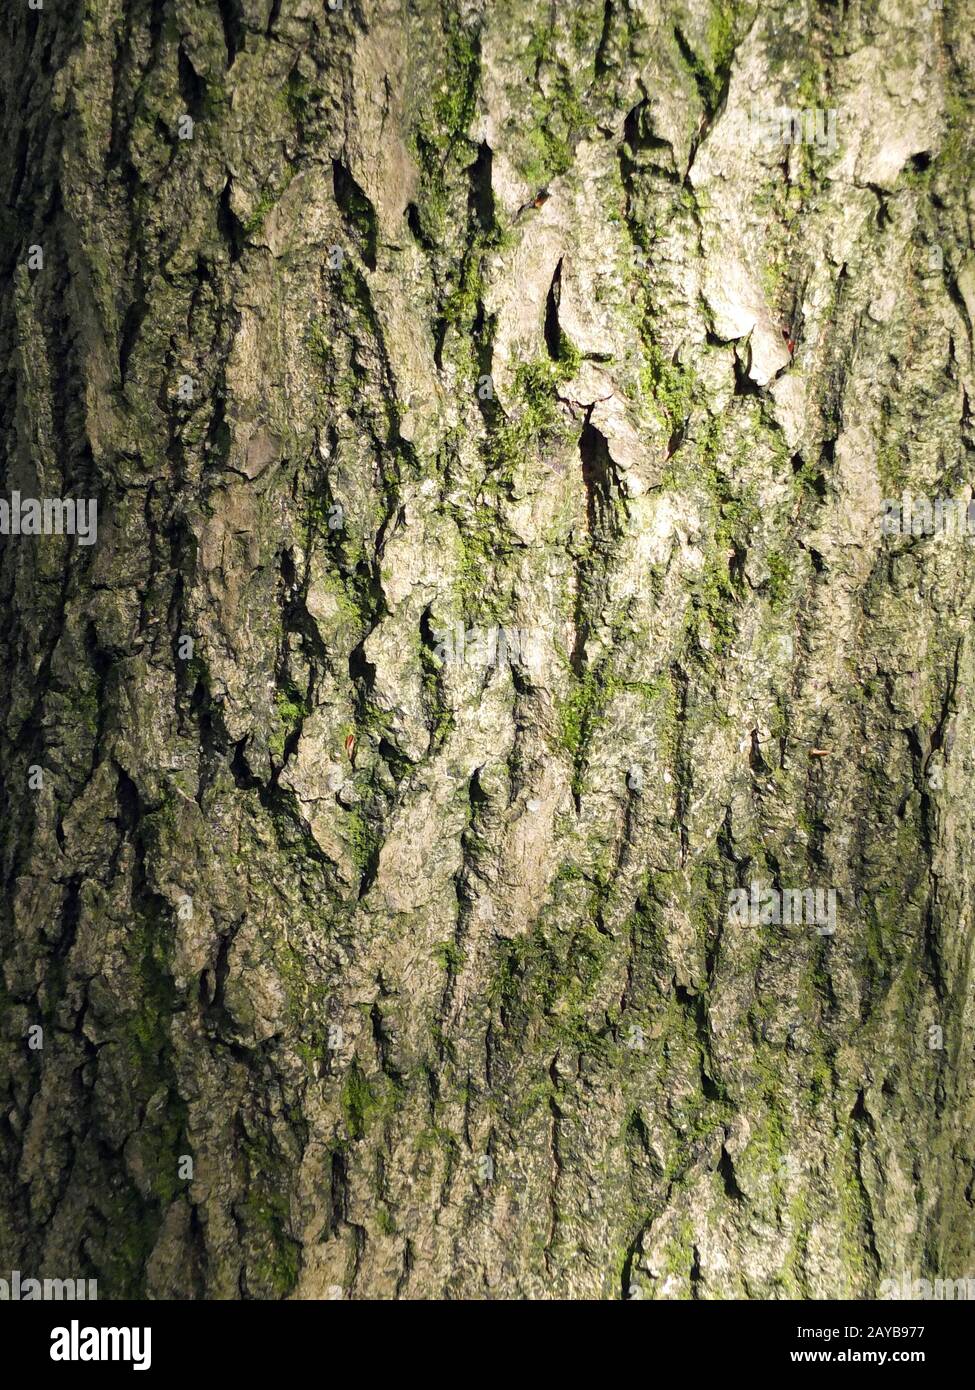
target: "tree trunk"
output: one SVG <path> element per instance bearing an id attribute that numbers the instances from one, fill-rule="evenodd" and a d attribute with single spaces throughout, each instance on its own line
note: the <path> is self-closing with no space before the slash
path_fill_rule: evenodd
<path id="1" fill-rule="evenodd" d="M 3 71 L 5 501 L 68 498 L 97 502 L 97 536 L 12 534 L 3 538 L 3 839 L 0 1271 L 97 1278 L 100 1297 L 811 1298 L 877 1296 L 888 1279 L 967 1276 L 973 1256 L 974 556 L 967 530 L 973 443 L 972 9 L 960 3 L 745 4 L 686 0 L 81 0 L 16 1 Z M 932 533 L 923 503 L 961 498 L 959 534 Z"/>

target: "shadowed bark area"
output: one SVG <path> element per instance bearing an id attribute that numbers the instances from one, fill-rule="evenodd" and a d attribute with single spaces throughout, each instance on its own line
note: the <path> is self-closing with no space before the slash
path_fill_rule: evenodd
<path id="1" fill-rule="evenodd" d="M 883 524 L 890 500 L 972 497 L 974 18 L 969 4 L 601 0 L 88 0 L 12 10 L 0 74 L 4 123 L 0 418 L 7 498 L 94 498 L 97 542 L 66 535 L 2 536 L 0 961 L 0 1271 L 97 1278 L 101 1298 L 806 1298 L 878 1296 L 887 1278 L 968 1275 L 973 1257 L 974 541 Z"/>

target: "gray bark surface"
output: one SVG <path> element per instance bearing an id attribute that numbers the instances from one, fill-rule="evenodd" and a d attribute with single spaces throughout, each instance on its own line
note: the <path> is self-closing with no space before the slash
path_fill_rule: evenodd
<path id="1" fill-rule="evenodd" d="M 35 10 L 13 0 L 0 81 L 3 109 L 2 496 L 97 498 L 98 540 L 25 535 L 2 538 L 2 895 L 0 918 L 0 1271 L 97 1278 L 102 1298 L 809 1298 L 877 1296 L 885 1279 L 973 1273 L 974 549 L 968 538 L 883 533 L 884 499 L 971 497 L 975 206 L 972 193 L 973 13 L 966 3 L 755 4 L 665 0 L 344 0 L 87 0 Z M 729 895 L 751 885 L 836 892 L 836 930 L 737 919 Z M 836 113 L 835 147 L 756 140 L 754 115 L 780 107 Z"/>

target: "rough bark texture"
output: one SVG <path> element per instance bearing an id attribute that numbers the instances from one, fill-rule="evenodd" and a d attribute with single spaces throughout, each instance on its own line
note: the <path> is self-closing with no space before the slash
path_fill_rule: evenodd
<path id="1" fill-rule="evenodd" d="M 975 552 L 969 541 L 881 533 L 882 498 L 956 496 L 972 484 L 974 15 L 966 3 L 705 4 L 705 0 L 345 0 L 44 0 L 12 0 L 3 89 L 5 494 L 98 498 L 98 544 L 24 535 L 2 541 L 3 833 L 0 1271 L 97 1277 L 101 1297 L 816 1297 L 875 1294 L 887 1276 L 970 1273 L 975 1163 L 972 992 Z M 838 890 L 836 932 L 736 922 L 728 893 L 752 882 Z M 757 143 L 742 118 L 779 105 L 838 110 L 836 149 Z M 531 650 L 444 660 L 442 632 L 458 625 L 528 634 Z"/>

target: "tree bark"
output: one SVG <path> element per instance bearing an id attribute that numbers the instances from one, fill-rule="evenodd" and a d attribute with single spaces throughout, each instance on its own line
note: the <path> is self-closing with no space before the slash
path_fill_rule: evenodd
<path id="1" fill-rule="evenodd" d="M 971 496 L 973 371 L 972 8 L 962 3 L 708 4 L 701 0 L 200 0 L 16 0 L 4 58 L 3 496 L 96 500 L 98 537 L 17 534 L 3 538 L 3 901 L 0 922 L 0 1271 L 96 1278 L 102 1298 L 806 1298 L 878 1296 L 885 1280 L 970 1274 L 973 1234 L 973 546 L 969 538 L 886 526 L 887 501 Z M 804 114 L 785 137 L 764 117 L 781 107 Z"/>

